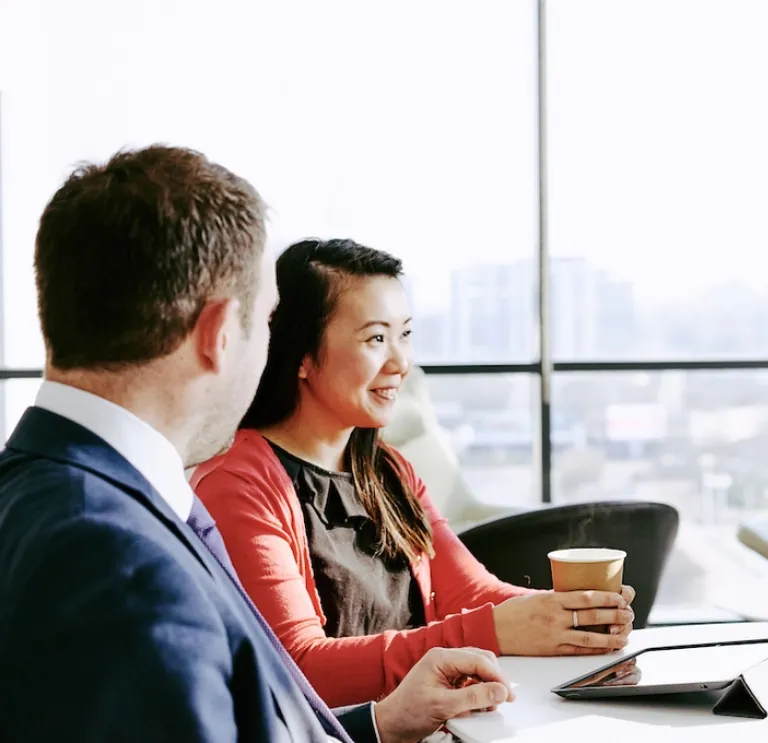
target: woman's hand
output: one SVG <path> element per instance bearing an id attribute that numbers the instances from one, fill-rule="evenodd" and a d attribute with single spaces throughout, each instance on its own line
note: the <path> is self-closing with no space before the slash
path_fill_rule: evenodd
<path id="1" fill-rule="evenodd" d="M 557 655 L 601 654 L 624 648 L 635 617 L 630 605 L 635 596 L 634 588 L 623 586 L 621 594 L 601 591 L 543 592 L 512 598 L 494 607 L 493 611 L 496 633 L 502 655 L 552 656 Z M 590 632 L 576 627 L 610 626 L 608 633 Z M 574 611 L 578 620 L 574 623 Z"/>

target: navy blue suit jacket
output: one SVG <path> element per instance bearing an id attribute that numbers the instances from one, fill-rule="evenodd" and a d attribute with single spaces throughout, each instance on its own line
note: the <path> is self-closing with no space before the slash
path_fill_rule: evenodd
<path id="1" fill-rule="evenodd" d="M 324 730 L 233 584 L 199 540 L 136 469 L 104 441 L 76 423 L 39 408 L 29 408 L 0 455 L 0 739 L 7 741 L 101 743 L 172 741 L 219 743 L 238 742 L 327 743 Z M 376 743 L 368 705 L 339 716 L 357 743 Z"/>

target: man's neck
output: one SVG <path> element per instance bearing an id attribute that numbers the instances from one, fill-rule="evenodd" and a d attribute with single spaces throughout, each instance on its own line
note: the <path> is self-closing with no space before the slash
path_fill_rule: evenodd
<path id="1" fill-rule="evenodd" d="M 49 381 L 71 386 L 102 398 L 125 409 L 142 420 L 160 433 L 171 442 L 185 462 L 189 443 L 188 429 L 183 417 L 174 414 L 174 392 L 170 384 L 170 389 L 165 389 L 166 385 L 160 384 L 156 371 L 148 367 L 141 367 L 134 370 L 122 370 L 118 372 L 83 370 L 59 370 L 48 365 L 45 371 L 45 378 Z"/>

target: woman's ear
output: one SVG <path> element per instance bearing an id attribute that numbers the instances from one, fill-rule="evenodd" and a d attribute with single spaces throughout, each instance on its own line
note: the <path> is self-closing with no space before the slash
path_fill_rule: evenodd
<path id="1" fill-rule="evenodd" d="M 302 379 L 307 379 L 308 374 L 307 373 L 307 361 L 306 357 L 301 363 L 298 372 L 298 378 L 304 380 Z"/>

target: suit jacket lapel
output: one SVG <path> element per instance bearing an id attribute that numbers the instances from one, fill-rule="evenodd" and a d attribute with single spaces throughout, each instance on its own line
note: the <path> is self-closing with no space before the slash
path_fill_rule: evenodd
<path id="1" fill-rule="evenodd" d="M 102 439 L 78 424 L 41 408 L 32 407 L 27 410 L 6 444 L 6 448 L 82 468 L 110 482 L 141 503 L 161 521 L 195 556 L 221 588 L 248 628 L 251 635 L 260 638 L 260 646 L 265 646 L 272 659 L 272 663 L 260 664 L 261 670 L 268 676 L 277 707 L 282 707 L 281 697 L 294 698 L 299 705 L 304 704 L 318 731 L 323 730 L 264 633 L 244 598 L 240 595 L 231 578 L 210 553 L 191 528 L 177 516 L 165 500 L 137 470 L 120 454 Z M 296 726 L 301 722 L 285 712 L 283 718 L 295 740 L 307 738 Z"/>

